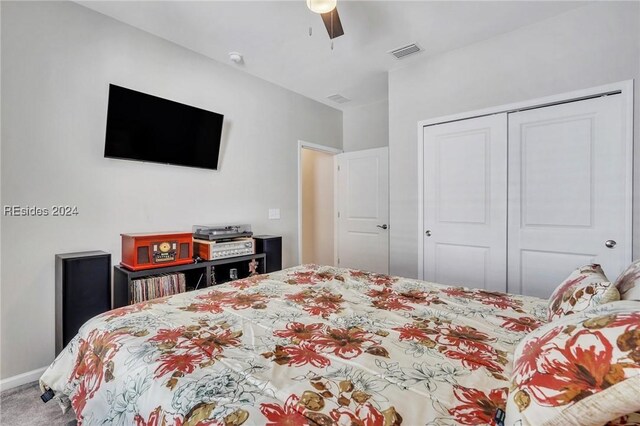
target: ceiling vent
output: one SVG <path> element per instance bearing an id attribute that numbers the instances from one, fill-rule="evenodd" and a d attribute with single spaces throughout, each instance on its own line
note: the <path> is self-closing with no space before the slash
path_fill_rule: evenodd
<path id="1" fill-rule="evenodd" d="M 392 50 L 388 52 L 392 55 L 397 59 L 402 59 L 410 55 L 420 52 L 422 50 L 417 44 L 414 43 Z"/>
<path id="2" fill-rule="evenodd" d="M 334 94 L 327 97 L 327 98 L 332 101 L 341 104 L 346 103 L 350 101 L 351 100 L 339 94 Z"/>

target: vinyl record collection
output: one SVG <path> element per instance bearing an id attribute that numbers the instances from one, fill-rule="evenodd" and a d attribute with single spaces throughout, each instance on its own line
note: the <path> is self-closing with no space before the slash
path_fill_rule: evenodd
<path id="1" fill-rule="evenodd" d="M 131 303 L 137 303 L 161 297 L 182 293 L 186 291 L 186 281 L 184 273 L 175 273 L 148 277 L 131 281 Z"/>

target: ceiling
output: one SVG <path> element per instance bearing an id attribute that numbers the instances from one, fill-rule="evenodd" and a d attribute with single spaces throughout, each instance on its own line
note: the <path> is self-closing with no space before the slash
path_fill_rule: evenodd
<path id="1" fill-rule="evenodd" d="M 308 10 L 304 0 L 284 1 L 78 1 L 82 5 L 246 72 L 336 108 L 345 109 L 387 99 L 387 72 L 433 55 L 465 46 L 565 12 L 585 3 L 558 1 L 378 1 L 338 0 L 338 9 L 346 35 L 335 39 L 333 49 L 320 16 Z M 425 50 L 402 60 L 395 59 L 387 51 L 415 42 Z M 244 62 L 237 65 L 231 62 L 228 55 L 232 51 L 243 53 Z M 352 100 L 339 105 L 326 97 L 336 93 Z"/>

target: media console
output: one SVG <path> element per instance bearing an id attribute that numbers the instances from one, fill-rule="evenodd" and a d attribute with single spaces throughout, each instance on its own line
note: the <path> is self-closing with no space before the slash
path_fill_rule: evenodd
<path id="1" fill-rule="evenodd" d="M 195 263 L 134 271 L 118 266 L 114 266 L 114 304 L 113 308 L 117 308 L 131 304 L 132 299 L 131 286 L 132 280 L 150 277 L 164 274 L 181 273 L 185 274 L 187 291 L 199 289 L 230 281 L 230 269 L 236 269 L 238 279 L 249 277 L 250 272 L 249 267 L 251 260 L 258 261 L 257 274 L 267 273 L 266 264 L 266 253 L 255 254 Z"/>

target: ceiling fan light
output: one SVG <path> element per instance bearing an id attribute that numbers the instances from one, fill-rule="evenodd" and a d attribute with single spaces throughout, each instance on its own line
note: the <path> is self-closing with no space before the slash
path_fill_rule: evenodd
<path id="1" fill-rule="evenodd" d="M 335 8 L 337 4 L 337 0 L 307 0 L 307 5 L 310 10 L 316 13 L 321 14 L 330 12 Z"/>

